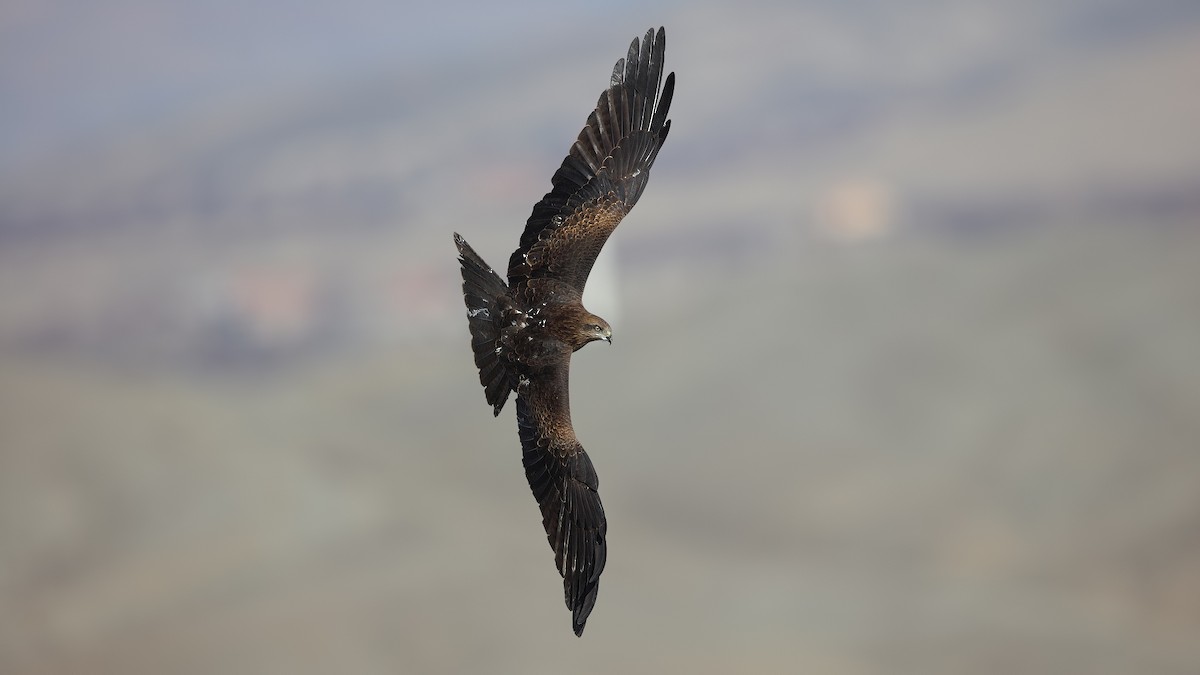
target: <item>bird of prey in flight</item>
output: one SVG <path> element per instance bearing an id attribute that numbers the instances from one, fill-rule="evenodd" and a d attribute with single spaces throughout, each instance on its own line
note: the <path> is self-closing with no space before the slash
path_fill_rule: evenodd
<path id="1" fill-rule="evenodd" d="M 571 354 L 591 341 L 612 339 L 610 324 L 583 308 L 581 300 L 588 275 L 605 241 L 638 200 L 647 183 L 648 173 L 671 127 L 667 115 L 674 89 L 674 72 L 663 78 L 665 34 L 661 27 L 632 42 L 625 58 L 616 61 L 609 84 L 552 180 L 552 189 L 535 205 L 507 269 L 507 283 L 455 232 L 472 346 L 486 399 L 498 416 L 511 391 L 517 393 L 516 414 L 526 476 L 541 511 L 544 528 L 564 585 L 565 597 L 576 635 L 581 635 L 596 600 L 599 579 L 606 562 L 606 519 L 597 491 L 598 477 L 572 426 L 568 397 L 568 377 Z"/>

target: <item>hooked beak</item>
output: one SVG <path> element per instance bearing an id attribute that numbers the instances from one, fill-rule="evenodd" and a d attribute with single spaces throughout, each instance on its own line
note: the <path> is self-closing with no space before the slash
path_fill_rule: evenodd
<path id="1" fill-rule="evenodd" d="M 609 343 L 611 346 L 612 342 L 612 338 L 611 334 L 604 337 L 605 341 Z"/>

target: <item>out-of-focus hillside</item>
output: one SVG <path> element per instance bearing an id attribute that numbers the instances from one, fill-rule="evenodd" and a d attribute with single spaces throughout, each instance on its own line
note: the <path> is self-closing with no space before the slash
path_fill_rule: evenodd
<path id="1" fill-rule="evenodd" d="M 54 30 L 54 12 L 6 15 L 11 51 L 55 75 L 42 94 L 16 66 L 0 67 L 0 90 L 30 95 L 0 137 L 29 160 L 0 169 L 0 672 L 465 672 L 620 671 L 897 673 L 1194 673 L 1200 666 L 1200 453 L 1200 266 L 1199 14 L 1190 3 L 1044 3 L 841 3 L 659 6 L 604 13 L 563 5 L 539 25 L 454 8 L 410 13 L 406 45 L 387 47 L 362 17 L 396 20 L 408 10 L 357 4 L 335 22 L 321 12 L 230 34 L 231 44 L 264 43 L 238 74 L 203 36 L 223 31 L 168 3 L 145 22 L 191 38 L 131 76 L 105 72 L 146 39 L 110 24 Z M 575 425 L 601 476 L 612 547 L 599 601 L 583 640 L 575 640 L 521 468 L 511 411 L 492 420 L 472 370 L 450 233 L 461 231 L 492 264 L 501 265 L 628 39 L 661 22 L 678 79 L 673 128 L 645 196 L 609 245 L 587 301 L 614 324 L 616 343 L 578 352 L 571 377 Z M 44 121 L 73 129 L 59 144 L 31 145 L 39 101 L 83 102 L 67 59 L 42 62 L 46 35 L 83 39 L 99 62 L 79 71 L 157 100 L 143 125 L 122 117 L 120 97 Z M 298 44 L 329 56 L 305 81 L 279 64 Z M 323 20 L 337 33 L 318 49 L 308 42 Z M 338 53 L 334 40 L 364 40 Z"/>

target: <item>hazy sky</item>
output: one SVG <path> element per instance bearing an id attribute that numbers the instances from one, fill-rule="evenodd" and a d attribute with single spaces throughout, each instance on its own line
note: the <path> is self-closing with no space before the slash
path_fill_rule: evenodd
<path id="1" fill-rule="evenodd" d="M 159 121 L 192 106 L 250 97 L 264 89 L 283 91 L 311 88 L 324 82 L 350 80 L 415 65 L 433 68 L 493 51 L 535 48 L 540 39 L 561 49 L 563 34 L 584 42 L 606 38 L 609 28 L 622 32 L 668 21 L 678 3 L 591 2 L 580 0 L 526 0 L 520 3 L 492 3 L 475 0 L 448 2 L 389 2 L 385 0 L 355 0 L 296 3 L 276 0 L 248 3 L 231 0 L 101 0 L 93 3 L 64 0 L 13 0 L 0 7 L 0 160 L 10 166 L 69 144 Z M 969 11 L 1001 21 L 1025 14 L 1045 15 L 1054 42 L 1135 35 L 1141 29 L 1196 18 L 1200 5 L 1188 0 L 1058 0 L 1038 3 L 953 3 L 953 12 Z M 854 23 L 884 24 L 943 13 L 936 2 L 913 0 L 905 4 L 821 1 L 802 3 L 805 8 L 855 17 Z"/>
<path id="2" fill-rule="evenodd" d="M 324 80 L 352 79 L 415 62 L 431 64 L 467 58 L 497 43 L 525 44 L 546 28 L 567 28 L 617 15 L 615 9 L 628 3 L 528 0 L 517 5 L 483 2 L 390 2 L 383 0 L 296 3 L 277 0 L 247 3 L 230 0 L 191 2 L 187 0 L 103 0 L 99 2 L 71 2 L 64 0 L 17 0 L 0 6 L 0 100 L 5 101 L 0 133 L 0 152 L 11 162 L 34 157 L 64 143 L 170 116 L 182 108 L 208 101 L 242 97 L 264 88 L 284 90 L 309 87 Z"/>

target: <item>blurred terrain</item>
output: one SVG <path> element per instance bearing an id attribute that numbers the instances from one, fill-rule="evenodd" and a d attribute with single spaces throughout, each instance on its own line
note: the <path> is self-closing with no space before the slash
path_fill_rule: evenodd
<path id="1" fill-rule="evenodd" d="M 1191 2 L 872 2 L 632 4 L 533 3 L 515 13 L 467 2 L 434 9 L 359 0 L 334 7 L 107 0 L 84 9 L 59 2 L 9 4 L 0 16 L 0 320 L 0 672 L 9 673 L 758 672 L 883 673 L 1196 673 L 1200 668 L 1200 416 L 1200 7 Z M 598 469 L 610 525 L 610 556 L 595 614 L 577 641 L 523 474 L 512 412 L 491 418 L 471 362 L 451 233 L 457 231 L 500 268 L 629 39 L 660 23 L 668 28 L 667 66 L 678 74 L 672 131 L 644 197 L 607 246 L 587 303 L 614 324 L 614 346 L 589 346 L 573 359 L 573 420 Z"/>

